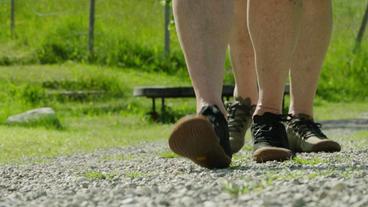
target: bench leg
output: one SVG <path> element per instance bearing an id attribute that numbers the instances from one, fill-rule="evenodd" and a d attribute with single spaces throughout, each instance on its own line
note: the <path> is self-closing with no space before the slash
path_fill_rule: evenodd
<path id="1" fill-rule="evenodd" d="M 152 119 L 154 120 L 158 120 L 158 116 L 159 117 L 157 112 L 156 111 L 156 107 L 155 98 L 152 98 L 152 111 L 150 113 Z"/>
<path id="2" fill-rule="evenodd" d="M 162 96 L 161 101 L 161 112 L 164 113 L 165 111 L 165 100 Z"/>
<path id="3" fill-rule="evenodd" d="M 152 98 L 152 113 L 156 113 L 156 107 L 155 102 L 155 98 Z"/>

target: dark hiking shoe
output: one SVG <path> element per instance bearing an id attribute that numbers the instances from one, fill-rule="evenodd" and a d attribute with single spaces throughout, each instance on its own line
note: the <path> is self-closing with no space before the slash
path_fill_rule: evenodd
<path id="1" fill-rule="evenodd" d="M 245 139 L 245 135 L 247 130 L 250 126 L 252 121 L 252 116 L 255 109 L 255 105 L 251 105 L 251 100 L 248 98 L 244 99 L 240 97 L 236 97 L 234 102 L 227 105 L 228 117 L 229 138 L 230 142 L 231 149 L 233 154 L 239 152 L 244 145 Z"/>
<path id="2" fill-rule="evenodd" d="M 282 122 L 283 120 L 282 115 L 279 115 L 268 112 L 261 116 L 257 115 L 253 116 L 253 122 L 251 128 L 254 146 L 253 159 L 257 162 L 278 161 L 282 161 L 290 159 L 292 157 L 292 153 L 289 149 L 287 136 L 285 128 Z"/>
<path id="3" fill-rule="evenodd" d="M 326 135 L 321 131 L 321 124 L 314 122 L 313 118 L 307 115 L 303 114 L 299 114 L 294 116 L 289 116 L 290 118 L 287 123 L 287 131 L 290 148 L 295 152 L 337 152 L 341 150 L 340 144 L 335 141 L 328 139 Z"/>
<path id="4" fill-rule="evenodd" d="M 210 168 L 226 168 L 230 166 L 232 153 L 230 147 L 227 122 L 224 116 L 218 108 L 217 106 L 204 106 L 198 115 L 184 117 L 175 124 L 174 129 L 169 139 L 169 145 L 172 151 L 179 155 L 190 159 L 197 164 L 203 167 Z"/>

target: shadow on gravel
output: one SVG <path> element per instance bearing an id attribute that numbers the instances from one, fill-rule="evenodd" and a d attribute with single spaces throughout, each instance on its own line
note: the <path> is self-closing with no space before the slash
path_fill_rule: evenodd
<path id="1" fill-rule="evenodd" d="M 368 119 L 346 119 L 344 120 L 334 120 L 320 121 L 320 122 L 323 126 L 324 129 L 347 129 L 345 128 L 352 129 L 368 129 Z"/>

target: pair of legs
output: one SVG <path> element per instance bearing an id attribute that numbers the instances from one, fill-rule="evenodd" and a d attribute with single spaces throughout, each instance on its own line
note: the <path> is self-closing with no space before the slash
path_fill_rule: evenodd
<path id="1" fill-rule="evenodd" d="M 331 12 L 331 0 L 270 0 L 266 1 L 248 0 L 174 0 L 173 4 L 177 29 L 197 99 L 197 108 L 198 112 L 204 105 L 217 105 L 224 114 L 226 114 L 221 98 L 224 70 L 224 64 L 227 46 L 230 45 L 236 85 L 235 96 L 249 97 L 254 103 L 257 99 L 256 79 L 254 67 L 256 66 L 258 79 L 259 95 L 256 113 L 261 115 L 265 112 L 281 113 L 282 98 L 285 82 L 290 69 L 291 81 L 291 100 L 290 113 L 295 114 L 301 113 L 313 116 L 313 100 L 315 95 L 321 67 L 330 39 L 332 23 Z"/>

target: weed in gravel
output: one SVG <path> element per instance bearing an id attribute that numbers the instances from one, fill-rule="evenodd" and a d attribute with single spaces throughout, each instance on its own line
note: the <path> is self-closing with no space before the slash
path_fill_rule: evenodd
<path id="1" fill-rule="evenodd" d="M 170 159 L 177 158 L 178 158 L 178 155 L 170 151 L 165 151 L 163 152 L 162 152 L 159 154 L 160 158 Z"/>
<path id="2" fill-rule="evenodd" d="M 224 185 L 224 191 L 234 196 L 238 196 L 252 192 L 259 192 L 263 191 L 266 187 L 271 185 L 273 184 L 273 180 L 268 178 L 264 179 L 258 180 L 247 180 L 240 182 L 233 182 L 225 181 L 223 187 Z"/>
<path id="3" fill-rule="evenodd" d="M 138 171 L 132 171 L 125 173 L 126 176 L 132 179 L 136 178 L 140 178 L 145 176 L 146 174 L 143 173 Z"/>
<path id="4" fill-rule="evenodd" d="M 244 151 L 251 152 L 255 149 L 253 149 L 253 145 L 251 144 L 247 144 L 245 145 L 244 145 L 242 149 Z"/>
<path id="5" fill-rule="evenodd" d="M 326 161 L 317 157 L 309 158 L 304 158 L 297 156 L 299 157 L 294 157 L 293 160 L 294 163 L 304 165 L 313 165 L 311 166 L 317 165 L 323 163 L 327 162 Z"/>
<path id="6" fill-rule="evenodd" d="M 249 193 L 250 191 L 249 187 L 245 184 L 244 185 L 240 185 L 226 181 L 224 184 L 224 190 L 234 196 L 240 196 L 238 195 Z"/>
<path id="7" fill-rule="evenodd" d="M 90 180 L 112 180 L 116 175 L 116 173 L 109 173 L 97 171 L 88 171 L 84 173 L 84 177 L 85 177 Z"/>

